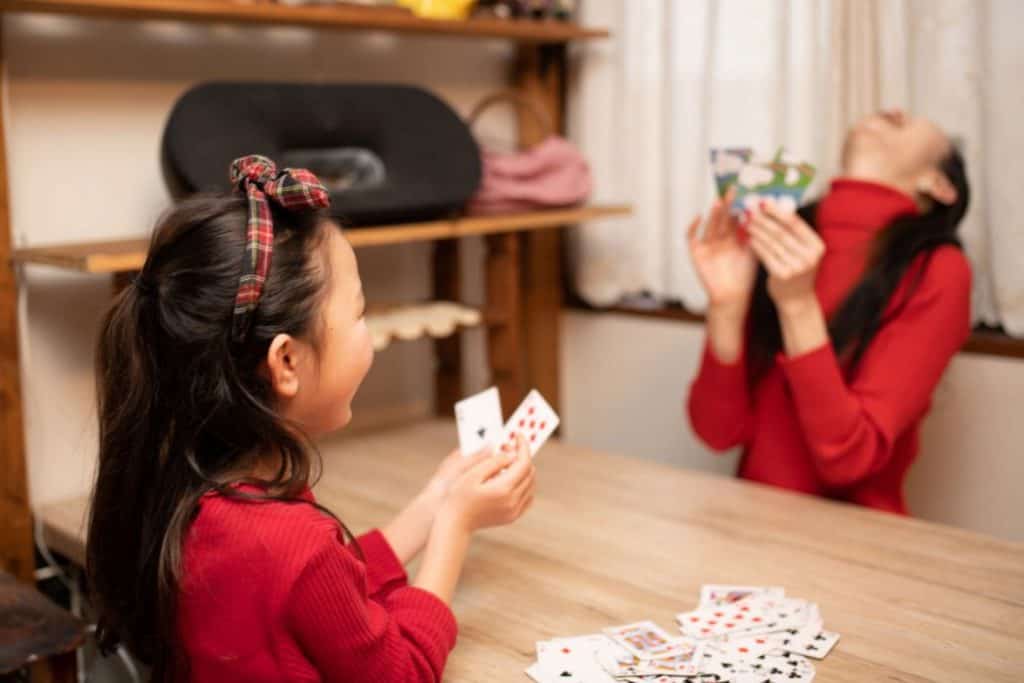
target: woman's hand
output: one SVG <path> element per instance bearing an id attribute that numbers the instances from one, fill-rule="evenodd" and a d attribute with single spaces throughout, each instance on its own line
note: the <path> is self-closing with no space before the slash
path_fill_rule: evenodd
<path id="1" fill-rule="evenodd" d="M 750 236 L 750 243 L 759 260 L 763 263 L 769 275 L 767 284 L 769 294 L 779 310 L 806 305 L 816 301 L 815 283 L 818 267 L 825 252 L 825 246 L 819 235 L 796 214 L 781 211 L 769 200 L 761 203 L 760 208 L 750 212 L 746 226 Z"/>
<path id="2" fill-rule="evenodd" d="M 750 300 L 757 272 L 757 260 L 751 248 L 740 235 L 738 221 L 731 215 L 730 208 L 735 192 L 731 187 L 727 194 L 713 204 L 703 236 L 698 235 L 701 219 L 698 215 L 688 227 L 688 241 L 690 254 L 702 284 L 708 295 L 710 308 L 729 311 L 741 319 L 745 316 Z"/>
<path id="3" fill-rule="evenodd" d="M 535 484 L 535 469 L 526 440 L 518 432 L 515 437 L 515 449 L 512 454 L 500 453 L 484 457 L 463 473 L 452 483 L 439 514 L 439 523 L 443 517 L 445 523 L 451 523 L 465 532 L 472 532 L 482 528 L 508 524 L 518 519 L 532 503 Z"/>
<path id="4" fill-rule="evenodd" d="M 752 247 L 769 274 L 767 285 L 768 291 L 776 306 L 786 354 L 791 357 L 800 356 L 820 348 L 829 342 L 827 323 L 815 290 L 816 275 L 825 250 L 824 242 L 797 214 L 781 211 L 769 200 L 749 214 L 747 225 Z"/>

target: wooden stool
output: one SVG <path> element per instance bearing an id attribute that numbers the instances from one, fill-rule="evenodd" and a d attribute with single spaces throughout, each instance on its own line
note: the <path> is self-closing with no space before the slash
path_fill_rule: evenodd
<path id="1" fill-rule="evenodd" d="M 73 683 L 76 679 L 75 650 L 82 644 L 85 634 L 84 624 L 69 613 L 53 603 L 32 587 L 18 582 L 10 575 L 0 571 L 0 681 L 15 680 L 16 673 L 38 662 L 32 669 L 36 680 L 51 680 L 57 683 Z"/>

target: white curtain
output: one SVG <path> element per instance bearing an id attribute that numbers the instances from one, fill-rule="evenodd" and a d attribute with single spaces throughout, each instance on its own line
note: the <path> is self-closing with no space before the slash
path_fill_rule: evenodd
<path id="1" fill-rule="evenodd" d="M 1003 325 L 1010 334 L 1024 337 L 1024 224 L 1016 204 L 1024 182 L 1024 46 L 1019 34 L 1024 24 L 1024 2 L 1013 0 L 872 0 L 879 3 L 881 74 L 880 96 L 884 104 L 901 106 L 932 119 L 961 141 L 972 186 L 972 206 L 960 230 L 974 268 L 974 311 L 977 321 Z"/>
<path id="2" fill-rule="evenodd" d="M 862 115 L 886 106 L 899 106 L 933 119 L 964 142 L 975 199 L 962 230 L 976 272 L 975 307 L 978 320 L 1004 324 L 1011 333 L 1024 335 L 1024 270 L 1014 262 L 1024 259 L 1024 227 L 1011 213 L 1011 192 L 1024 183 L 1024 90 L 1019 83 L 1024 67 L 1024 51 L 1014 32 L 1024 25 L 1024 3 L 1017 0 L 586 0 L 581 8 L 584 23 L 611 27 L 613 39 L 580 45 L 572 93 L 570 132 L 594 164 L 595 200 L 632 202 L 633 217 L 578 228 L 570 240 L 577 289 L 589 303 L 606 306 L 638 292 L 682 302 L 689 310 L 702 311 L 707 303 L 687 257 L 683 232 L 690 218 L 714 198 L 707 151 L 712 146 L 750 146 L 770 152 L 780 145 L 819 167 L 811 194 L 820 193 L 836 170 L 845 128 Z"/>

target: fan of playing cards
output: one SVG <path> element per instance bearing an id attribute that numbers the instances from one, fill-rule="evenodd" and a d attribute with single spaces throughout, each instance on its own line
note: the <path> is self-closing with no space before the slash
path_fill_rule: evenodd
<path id="1" fill-rule="evenodd" d="M 751 209 L 764 199 L 772 199 L 785 211 L 795 211 L 815 175 L 815 167 L 807 163 L 797 161 L 787 156 L 781 147 L 770 161 L 755 158 L 753 149 L 744 147 L 729 148 L 712 148 L 710 152 L 712 169 L 718 194 L 722 197 L 732 187 L 737 188 L 731 209 L 738 213 L 746 209 Z"/>
<path id="2" fill-rule="evenodd" d="M 521 433 L 529 446 L 531 456 L 535 455 L 559 425 L 559 417 L 536 389 L 530 392 L 506 423 L 502 424 L 502 413 L 499 392 L 495 386 L 480 393 L 462 400 L 455 404 L 455 413 L 461 454 L 468 456 L 487 448 L 506 450 L 514 446 L 514 433 Z"/>
<path id="3" fill-rule="evenodd" d="M 805 600 L 785 597 L 783 588 L 707 585 L 702 588 L 699 606 L 696 610 L 676 615 L 682 635 L 674 637 L 651 621 L 646 621 L 604 629 L 603 633 L 537 642 L 537 662 L 525 671 L 537 683 L 576 681 L 588 683 L 644 682 L 651 683 L 680 683 L 687 680 L 744 683 L 810 682 L 815 678 L 815 668 L 807 658 L 823 659 L 836 644 L 840 635 L 825 630 L 818 606 Z"/>

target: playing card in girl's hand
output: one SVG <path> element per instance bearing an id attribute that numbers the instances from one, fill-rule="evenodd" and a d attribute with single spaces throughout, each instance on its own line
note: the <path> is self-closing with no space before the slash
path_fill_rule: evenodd
<path id="1" fill-rule="evenodd" d="M 560 421 L 559 417 L 535 388 L 531 391 L 506 423 L 504 429 L 504 438 L 501 448 L 506 451 L 514 447 L 514 433 L 521 433 L 529 445 L 531 456 L 534 456 L 558 426 Z"/>
<path id="2" fill-rule="evenodd" d="M 484 391 L 464 399 L 455 404 L 455 413 L 460 449 L 463 456 L 470 456 L 489 446 L 498 449 L 504 437 L 499 391 L 495 386 Z"/>

